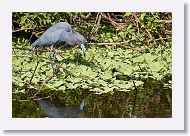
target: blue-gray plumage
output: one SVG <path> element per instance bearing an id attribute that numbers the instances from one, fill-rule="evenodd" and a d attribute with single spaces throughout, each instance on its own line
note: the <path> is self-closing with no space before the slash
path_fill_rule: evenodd
<path id="1" fill-rule="evenodd" d="M 66 22 L 61 22 L 54 25 L 49 28 L 43 33 L 41 37 L 40 37 L 31 45 L 32 47 L 33 48 L 45 46 L 46 47 L 51 46 L 51 47 L 50 51 L 52 52 L 53 47 L 57 48 L 61 45 L 65 44 L 66 46 L 70 45 L 72 46 L 76 45 L 80 45 L 81 48 L 83 52 L 84 56 L 86 56 L 86 52 L 85 54 L 86 49 L 84 45 L 86 44 L 86 39 L 80 34 L 72 30 L 71 25 Z M 51 57 L 51 52 L 50 55 Z"/>
<path id="2" fill-rule="evenodd" d="M 50 47 L 50 54 L 49 59 L 50 57 L 50 63 L 52 60 L 52 56 L 51 58 L 52 51 L 54 47 L 57 48 L 62 45 L 69 46 L 81 45 L 80 46 L 83 52 L 85 58 L 86 54 L 86 47 L 85 49 L 86 40 L 83 35 L 79 34 L 79 33 L 72 30 L 71 25 L 66 22 L 61 22 L 54 25 L 49 28 L 43 33 L 41 37 L 40 37 L 31 45 L 33 49 L 37 48 L 38 47 Z M 54 61 L 56 60 L 56 53 L 55 51 L 53 55 Z M 53 69 L 53 70 L 55 74 L 54 68 L 51 62 L 51 65 Z"/>

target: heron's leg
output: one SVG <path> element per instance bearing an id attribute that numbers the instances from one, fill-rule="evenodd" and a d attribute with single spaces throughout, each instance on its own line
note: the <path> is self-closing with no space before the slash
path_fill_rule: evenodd
<path id="1" fill-rule="evenodd" d="M 49 58 L 51 62 L 52 57 L 51 56 L 53 48 L 54 45 L 53 44 L 50 48 L 50 53 Z"/>
<path id="2" fill-rule="evenodd" d="M 56 68 L 55 70 L 53 63 L 51 62 L 50 61 L 51 65 L 51 66 L 53 70 L 53 74 L 57 73 L 56 72 Z"/>
<path id="3" fill-rule="evenodd" d="M 54 62 L 58 62 L 57 57 L 56 58 L 57 51 L 58 49 L 56 47 L 54 54 L 53 53 L 53 58 Z M 56 73 L 59 72 L 59 68 L 56 67 Z"/>
<path id="4" fill-rule="evenodd" d="M 53 74 L 55 74 L 56 71 L 52 62 L 52 54 L 53 46 L 54 46 L 53 44 L 50 48 L 50 53 L 49 58 L 51 66 L 53 70 Z"/>
<path id="5" fill-rule="evenodd" d="M 56 56 L 57 50 L 58 49 L 56 49 L 53 55 L 54 62 L 58 61 L 57 60 Z"/>

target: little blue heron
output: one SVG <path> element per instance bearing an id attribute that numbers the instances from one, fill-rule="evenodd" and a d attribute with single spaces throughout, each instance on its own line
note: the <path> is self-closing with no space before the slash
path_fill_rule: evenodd
<path id="1" fill-rule="evenodd" d="M 37 48 L 38 47 L 50 47 L 50 60 L 51 62 L 51 57 L 52 51 L 54 47 L 57 48 L 62 45 L 69 46 L 81 45 L 80 46 L 83 52 L 85 58 L 86 54 L 86 50 L 85 45 L 87 41 L 86 40 L 83 35 L 79 34 L 79 33 L 72 30 L 71 25 L 66 22 L 60 22 L 56 24 L 47 29 L 35 42 L 31 45 L 33 49 Z M 56 52 L 54 52 L 53 59 L 54 57 L 54 62 L 56 59 Z"/>

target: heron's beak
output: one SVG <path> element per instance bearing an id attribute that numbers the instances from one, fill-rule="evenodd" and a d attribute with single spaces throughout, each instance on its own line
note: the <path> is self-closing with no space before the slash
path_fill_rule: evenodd
<path id="1" fill-rule="evenodd" d="M 86 51 L 85 53 L 86 49 L 84 45 L 85 44 L 80 44 L 80 46 L 83 52 L 85 58 L 86 56 Z"/>

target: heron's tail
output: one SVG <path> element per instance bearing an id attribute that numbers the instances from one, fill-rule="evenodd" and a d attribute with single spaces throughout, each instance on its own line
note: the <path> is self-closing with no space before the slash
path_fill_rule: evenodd
<path id="1" fill-rule="evenodd" d="M 31 44 L 31 46 L 32 54 L 33 54 L 37 46 L 37 39 L 35 42 Z"/>
<path id="2" fill-rule="evenodd" d="M 38 43 L 37 39 L 35 42 L 31 44 L 32 49 L 34 49 L 37 45 L 37 41 Z"/>

